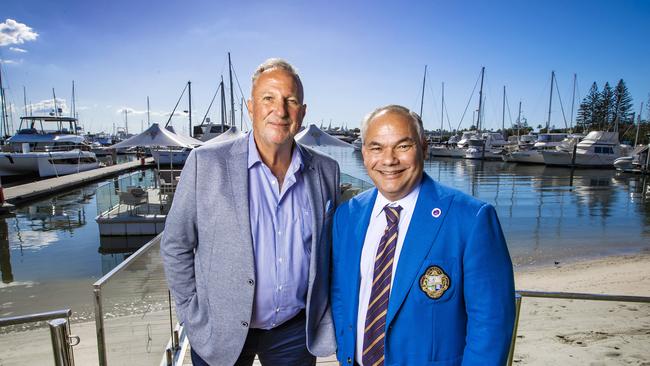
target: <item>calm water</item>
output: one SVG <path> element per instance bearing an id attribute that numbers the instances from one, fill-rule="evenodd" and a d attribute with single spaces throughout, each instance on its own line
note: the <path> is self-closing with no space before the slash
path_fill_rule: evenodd
<path id="1" fill-rule="evenodd" d="M 436 180 L 470 194 L 494 205 L 498 212 L 515 265 L 520 266 L 569 261 L 618 253 L 632 253 L 650 249 L 650 198 L 643 198 L 641 187 L 647 184 L 640 176 L 617 176 L 614 170 L 577 170 L 508 164 L 500 162 L 482 162 L 459 159 L 440 159 L 427 161 L 425 171 Z M 133 250 L 122 252 L 117 248 L 135 245 L 149 238 L 113 239 L 99 238 L 95 217 L 97 213 L 96 190 L 98 183 L 18 208 L 16 217 L 0 219 L 0 268 L 3 276 L 0 285 L 0 317 L 72 306 L 78 319 L 89 319 L 92 311 L 92 283 L 127 257 Z M 324 150 L 338 160 L 344 172 L 369 181 L 363 167 L 360 154 L 349 150 L 332 148 Z"/>
<path id="2" fill-rule="evenodd" d="M 592 170 L 513 164 L 501 162 L 485 162 L 463 159 L 435 158 L 425 162 L 425 172 L 437 181 L 460 190 L 495 206 L 508 242 L 511 255 L 516 266 L 568 261 L 620 253 L 632 253 L 650 249 L 650 197 L 643 198 L 642 188 L 650 183 L 650 178 L 632 175 L 617 175 L 615 170 Z M 336 158 L 344 172 L 370 181 L 363 166 L 361 154 L 340 149 L 329 148 L 323 150 Z"/>

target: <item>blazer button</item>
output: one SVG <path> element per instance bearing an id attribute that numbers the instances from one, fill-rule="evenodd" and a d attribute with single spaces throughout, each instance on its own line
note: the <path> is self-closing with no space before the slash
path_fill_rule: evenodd
<path id="1" fill-rule="evenodd" d="M 251 286 L 253 286 L 255 283 L 253 279 L 248 279 L 247 283 Z"/>
<path id="2" fill-rule="evenodd" d="M 350 357 L 347 358 L 347 363 L 350 364 L 352 363 L 352 361 Z"/>
<path id="3" fill-rule="evenodd" d="M 249 325 L 247 322 L 243 321 L 242 320 L 241 325 L 242 327 L 247 328 Z"/>

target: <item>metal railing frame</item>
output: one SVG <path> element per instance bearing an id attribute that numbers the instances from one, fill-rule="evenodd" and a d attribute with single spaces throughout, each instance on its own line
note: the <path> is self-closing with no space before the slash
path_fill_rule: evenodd
<path id="1" fill-rule="evenodd" d="M 79 337 L 70 335 L 69 319 L 72 313 L 70 309 L 64 309 L 49 312 L 37 313 L 19 316 L 0 318 L 0 327 L 10 326 L 43 321 L 47 321 L 49 327 L 51 339 L 54 362 L 55 366 L 74 366 L 74 358 L 73 347 L 79 343 Z M 69 340 L 74 339 L 77 341 L 74 344 Z"/>
<path id="2" fill-rule="evenodd" d="M 161 241 L 162 233 L 161 233 L 139 249 L 125 260 L 93 284 L 93 292 L 95 315 L 95 319 L 99 365 L 104 366 L 108 365 L 107 360 L 105 330 L 104 325 L 102 301 L 102 293 L 101 295 L 102 286 L 110 280 L 114 276 L 126 268 L 134 261 L 148 251 L 149 248 Z"/>
<path id="3" fill-rule="evenodd" d="M 507 365 L 511 366 L 514 360 L 514 353 L 518 327 L 519 323 L 521 302 L 524 297 L 572 300 L 602 301 L 623 302 L 643 303 L 650 304 L 650 297 L 642 296 L 612 295 L 582 293 L 564 292 L 551 292 L 535 291 L 521 290 L 516 292 L 515 299 L 516 311 L 514 327 L 508 356 Z"/>

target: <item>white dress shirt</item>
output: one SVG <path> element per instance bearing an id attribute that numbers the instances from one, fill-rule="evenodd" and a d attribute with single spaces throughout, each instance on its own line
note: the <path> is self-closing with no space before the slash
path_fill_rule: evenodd
<path id="1" fill-rule="evenodd" d="M 395 201 L 389 201 L 379 191 L 372 211 L 363 246 L 360 263 L 360 277 L 359 300 L 357 324 L 356 349 L 356 361 L 359 365 L 364 366 L 362 362 L 363 346 L 365 324 L 367 311 L 373 283 L 375 259 L 377 250 L 381 239 L 387 226 L 387 221 L 386 216 L 383 210 L 386 205 L 393 207 L 398 205 L 402 207 L 400 214 L 398 228 L 398 234 L 392 269 L 391 288 L 394 278 L 399 258 L 404 241 L 420 190 L 420 185 L 417 185 L 415 189 L 402 199 Z"/>

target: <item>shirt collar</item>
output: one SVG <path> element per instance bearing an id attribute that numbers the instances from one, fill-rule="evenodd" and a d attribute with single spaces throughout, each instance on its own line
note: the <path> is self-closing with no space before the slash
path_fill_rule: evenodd
<path id="1" fill-rule="evenodd" d="M 420 182 L 408 195 L 400 199 L 395 201 L 391 201 L 386 198 L 378 191 L 372 213 L 372 217 L 376 217 L 380 215 L 386 205 L 393 207 L 398 205 L 402 207 L 403 210 L 407 212 L 411 212 L 414 210 L 417 200 L 422 182 Z"/>
<path id="2" fill-rule="evenodd" d="M 247 167 L 249 169 L 258 163 L 263 164 L 260 157 L 259 152 L 256 145 L 254 140 L 254 136 L 252 130 L 248 132 L 248 162 Z M 297 145 L 293 149 L 291 161 L 289 168 L 287 173 L 294 173 L 297 171 L 302 170 L 303 166 L 303 159 L 300 150 Z"/>

